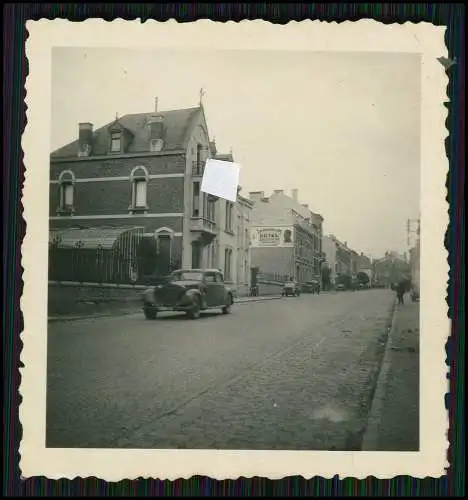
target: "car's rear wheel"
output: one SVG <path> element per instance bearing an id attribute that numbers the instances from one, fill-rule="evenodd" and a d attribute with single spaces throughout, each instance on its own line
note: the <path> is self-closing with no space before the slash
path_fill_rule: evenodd
<path id="1" fill-rule="evenodd" d="M 190 309 L 187 314 L 190 319 L 196 319 L 200 318 L 200 314 L 201 308 L 200 300 L 197 297 L 193 299 L 193 303 L 191 308 Z"/>
<path id="2" fill-rule="evenodd" d="M 222 309 L 222 313 L 224 314 L 228 314 L 231 312 L 232 308 L 233 300 L 232 295 L 229 294 L 227 301 L 227 303 Z"/>
<path id="3" fill-rule="evenodd" d="M 156 319 L 157 315 L 157 310 L 148 308 L 144 308 L 144 314 L 146 319 L 148 320 L 152 320 Z"/>

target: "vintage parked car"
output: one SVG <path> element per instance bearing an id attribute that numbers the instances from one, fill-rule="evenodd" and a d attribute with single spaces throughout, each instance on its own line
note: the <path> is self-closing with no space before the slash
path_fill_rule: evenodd
<path id="1" fill-rule="evenodd" d="M 319 294 L 321 290 L 321 286 L 319 281 L 317 280 L 312 280 L 304 283 L 301 287 L 303 293 L 306 293 Z"/>
<path id="2" fill-rule="evenodd" d="M 300 296 L 300 292 L 301 292 L 299 284 L 294 280 L 289 280 L 284 284 L 282 292 L 282 296 L 293 296 L 297 297 Z"/>
<path id="3" fill-rule="evenodd" d="M 339 284 L 337 285 L 336 286 L 336 291 L 343 291 L 345 290 L 345 286 L 343 284 Z"/>
<path id="4" fill-rule="evenodd" d="M 188 270 L 177 270 L 172 273 L 166 283 L 153 286 L 147 289 L 143 294 L 143 311 L 147 319 L 155 319 L 160 311 L 184 311 L 188 317 L 195 319 L 199 318 L 201 311 L 220 308 L 223 314 L 230 314 L 233 301 L 233 291 L 225 284 L 222 272 L 217 269 L 192 269 Z"/>

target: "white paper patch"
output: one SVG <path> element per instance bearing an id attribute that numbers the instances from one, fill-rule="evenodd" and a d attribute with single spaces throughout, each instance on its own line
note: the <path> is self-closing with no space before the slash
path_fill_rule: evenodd
<path id="1" fill-rule="evenodd" d="M 236 163 L 232 162 L 208 159 L 205 168 L 201 186 L 201 191 L 230 201 L 235 202 L 237 198 L 237 193 L 240 169 L 240 165 Z"/>

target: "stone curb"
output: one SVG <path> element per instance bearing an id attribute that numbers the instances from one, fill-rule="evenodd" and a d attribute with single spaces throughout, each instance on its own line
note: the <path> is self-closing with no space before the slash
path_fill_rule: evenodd
<path id="1" fill-rule="evenodd" d="M 87 315 L 75 316 L 56 316 L 48 317 L 48 323 L 56 322 L 73 321 L 109 317 L 113 316 L 113 314 L 109 312 L 101 313 Z M 269 297 L 261 297 L 249 298 L 245 300 L 241 299 L 237 299 L 233 302 L 237 305 L 240 305 L 253 302 L 260 302 L 270 300 L 281 299 L 281 296 L 273 296 Z M 125 311 L 119 311 L 118 316 L 122 316 L 134 314 L 141 308 L 134 306 L 136 307 Z"/>
<path id="2" fill-rule="evenodd" d="M 361 447 L 361 451 L 378 451 L 377 446 L 379 436 L 380 420 L 380 416 L 384 406 L 387 383 L 390 371 L 392 365 L 391 360 L 391 353 L 389 347 L 391 344 L 391 339 L 395 332 L 396 319 L 398 312 L 398 308 L 395 301 L 392 314 L 391 325 L 385 341 L 385 350 L 378 376 L 375 391 L 372 400 L 370 411 L 368 417 L 365 431 L 363 437 Z"/>

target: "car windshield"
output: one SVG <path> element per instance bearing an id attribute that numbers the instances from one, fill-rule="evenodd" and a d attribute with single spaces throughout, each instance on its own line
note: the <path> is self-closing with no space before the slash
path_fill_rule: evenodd
<path id="1" fill-rule="evenodd" d="M 203 273 L 199 272 L 189 271 L 184 271 L 182 272 L 178 272 L 173 274 L 171 280 L 172 281 L 202 281 L 203 277 Z"/>

